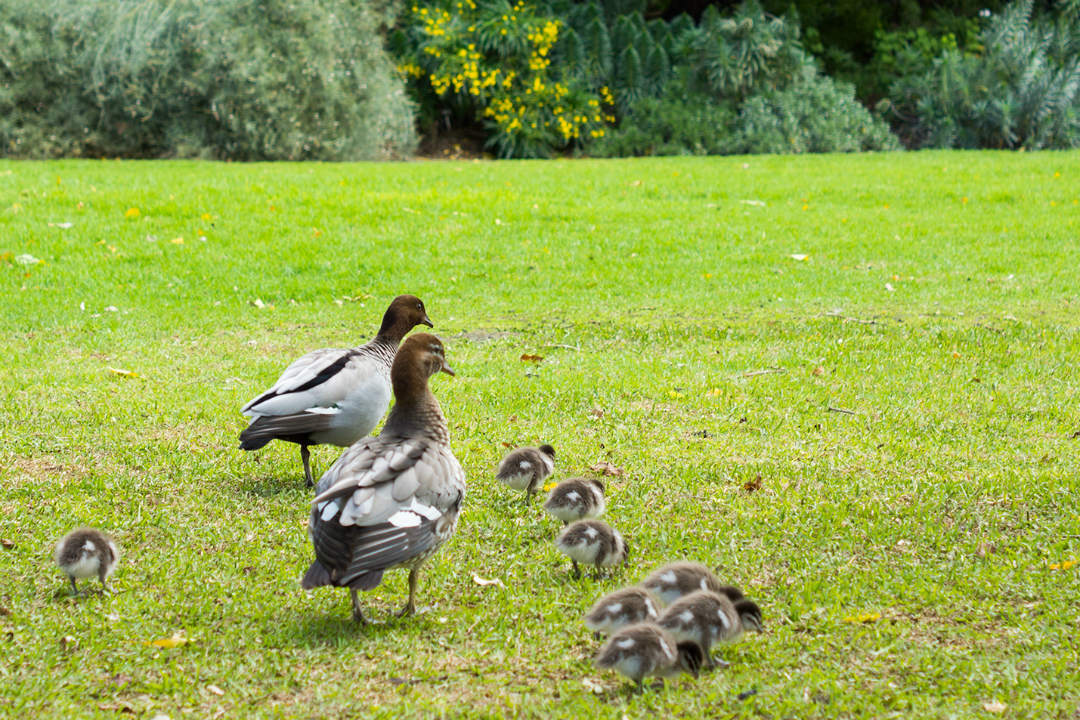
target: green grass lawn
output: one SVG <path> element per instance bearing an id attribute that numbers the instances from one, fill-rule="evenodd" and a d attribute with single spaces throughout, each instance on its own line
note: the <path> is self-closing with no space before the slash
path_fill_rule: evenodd
<path id="1" fill-rule="evenodd" d="M 1080 154 L 911 153 L 853 156 L 355 165 L 252 165 L 173 162 L 0 162 L 0 387 L 0 653 L 0 717 L 485 717 L 1078 717 L 1080 543 Z M 310 499 L 295 446 L 275 443 L 253 455 L 237 450 L 241 405 L 273 382 L 287 363 L 310 348 L 357 345 L 371 337 L 390 298 L 405 291 L 423 298 L 458 376 L 432 379 L 470 485 L 458 531 L 421 577 L 422 616 L 367 628 L 351 623 L 346 590 L 301 591 L 297 582 L 313 556 L 305 529 Z M 591 667 L 597 644 L 579 620 L 598 595 L 638 580 L 665 560 L 704 561 L 760 602 L 768 631 L 720 651 L 732 667 L 634 696 L 620 679 Z M 505 443 L 555 445 L 558 479 L 586 473 L 601 460 L 625 471 L 610 481 L 608 519 L 633 546 L 629 563 L 610 578 L 573 580 L 553 543 L 556 523 L 493 480 Z M 53 542 L 80 523 L 112 532 L 124 552 L 109 594 L 73 598 L 51 559 Z M 368 614 L 385 618 L 406 600 L 405 572 L 365 596 Z M 324 446 L 313 452 L 313 471 L 325 471 L 341 450 Z M 147 644 L 177 633 L 193 641 L 172 649 Z M 472 573 L 505 585 L 478 586 Z"/>

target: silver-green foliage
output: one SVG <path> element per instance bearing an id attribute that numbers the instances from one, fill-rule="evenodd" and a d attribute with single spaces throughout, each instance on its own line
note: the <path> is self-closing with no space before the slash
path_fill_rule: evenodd
<path id="1" fill-rule="evenodd" d="M 944 50 L 934 61 L 931 73 L 902 77 L 893 84 L 890 92 L 900 131 L 914 147 L 991 148 L 1080 148 L 1080 1 L 1062 2 L 1055 18 L 1034 17 L 1031 0 L 1018 0 L 989 22 L 982 35 L 983 52 L 969 55 L 955 49 Z"/>
<path id="2" fill-rule="evenodd" d="M 236 0 L 208 3 L 191 0 L 89 0 L 75 4 L 59 0 L 8 0 L 0 8 L 0 154 L 15 156 L 201 156 L 244 160 L 385 158 L 410 154 L 415 144 L 411 106 L 382 46 L 379 28 L 393 9 L 386 4 L 336 0 L 270 1 Z"/>
<path id="3" fill-rule="evenodd" d="M 883 121 L 875 117 L 855 98 L 854 87 L 847 83 L 836 81 L 808 67 L 802 71 L 803 77 L 781 90 L 768 90 L 748 98 L 740 108 L 735 132 L 726 149 L 731 153 L 784 153 L 851 152 L 900 149 L 899 142 Z"/>

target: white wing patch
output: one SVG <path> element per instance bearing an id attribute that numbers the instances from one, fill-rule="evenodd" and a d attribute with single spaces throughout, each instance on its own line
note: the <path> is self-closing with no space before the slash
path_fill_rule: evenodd
<path id="1" fill-rule="evenodd" d="M 533 467 L 529 461 L 521 461 L 519 464 L 519 468 L 524 471 L 530 470 Z"/>
<path id="2" fill-rule="evenodd" d="M 707 579 L 703 577 L 700 581 L 700 588 L 703 590 L 708 590 L 708 588 Z"/>
<path id="3" fill-rule="evenodd" d="M 82 548 L 82 551 L 93 552 L 97 549 L 95 545 L 91 540 L 86 540 Z"/>
<path id="4" fill-rule="evenodd" d="M 672 659 L 676 656 L 662 635 L 658 637 L 658 639 L 661 648 L 663 652 L 668 659 Z"/>
<path id="5" fill-rule="evenodd" d="M 727 615 L 721 607 L 717 612 L 719 618 L 724 629 L 727 630 L 731 628 L 731 624 L 730 620 Z"/>
<path id="6" fill-rule="evenodd" d="M 676 584 L 677 578 L 675 572 L 670 570 L 661 575 L 659 579 L 665 583 L 672 584 Z"/>
<path id="7" fill-rule="evenodd" d="M 681 621 L 688 624 L 693 620 L 694 616 L 691 610 L 687 609 L 682 612 L 678 616 Z"/>
<path id="8" fill-rule="evenodd" d="M 396 527 L 415 527 L 421 525 L 422 519 L 419 515 L 408 510 L 400 510 L 389 517 L 387 522 Z"/>
<path id="9" fill-rule="evenodd" d="M 628 649 L 634 646 L 635 642 L 634 638 L 630 637 L 625 637 L 614 642 L 616 646 L 622 649 Z"/>
<path id="10" fill-rule="evenodd" d="M 598 531 L 590 526 L 585 529 L 585 533 L 588 538 L 592 539 L 596 539 L 598 536 Z"/>
<path id="11" fill-rule="evenodd" d="M 623 606 L 621 602 L 616 602 L 609 605 L 606 609 L 607 612 L 611 614 L 615 614 L 621 611 Z"/>
<path id="12" fill-rule="evenodd" d="M 409 507 L 400 510 L 389 517 L 387 522 L 397 527 L 415 527 L 420 525 L 424 519 L 431 520 L 436 520 L 442 516 L 442 513 L 437 509 L 428 505 L 423 504 L 414 499 Z"/>
<path id="13" fill-rule="evenodd" d="M 336 415 L 341 413 L 341 409 L 335 406 L 329 407 L 320 407 L 317 406 L 313 407 L 305 408 L 304 412 L 312 414 L 329 415 Z"/>
<path id="14" fill-rule="evenodd" d="M 566 500 L 573 502 L 577 502 L 580 498 L 579 492 L 572 491 L 566 494 Z"/>
<path id="15" fill-rule="evenodd" d="M 648 615 L 652 618 L 657 618 L 658 614 L 656 609 L 650 598 L 646 596 L 644 602 Z"/>
<path id="16" fill-rule="evenodd" d="M 330 520 L 336 515 L 339 509 L 339 502 L 337 499 L 332 501 L 325 501 L 316 507 L 321 513 L 320 517 L 324 522 L 328 522 Z"/>

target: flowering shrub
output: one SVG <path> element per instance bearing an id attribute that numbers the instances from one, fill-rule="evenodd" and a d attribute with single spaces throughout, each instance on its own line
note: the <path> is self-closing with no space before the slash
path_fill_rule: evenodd
<path id="1" fill-rule="evenodd" d="M 489 133 L 488 143 L 500 157 L 533 157 L 549 155 L 553 150 L 578 146 L 605 133 L 605 96 L 572 79 L 551 64 L 552 49 L 558 41 L 563 24 L 524 0 L 447 0 L 413 5 L 403 16 L 395 42 L 402 61 L 397 68 L 408 77 L 429 121 L 436 120 L 441 109 L 483 124 Z"/>

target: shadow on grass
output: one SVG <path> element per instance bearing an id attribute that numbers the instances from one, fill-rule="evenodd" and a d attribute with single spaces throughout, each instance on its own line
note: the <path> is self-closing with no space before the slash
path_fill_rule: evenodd
<path id="1" fill-rule="evenodd" d="M 310 612 L 292 617 L 277 617 L 270 631 L 270 636 L 275 644 L 307 648 L 336 647 L 345 644 L 361 643 L 367 640 L 374 642 L 391 635 L 403 638 L 405 633 L 412 634 L 423 633 L 435 627 L 443 627 L 430 618 L 433 613 L 424 613 L 408 617 L 397 618 L 394 611 L 375 604 L 364 608 L 365 616 L 370 620 L 366 625 L 353 621 L 347 592 L 343 591 L 340 611 L 333 609 L 329 611 L 314 609 Z"/>
<path id="2" fill-rule="evenodd" d="M 306 487 L 303 474 L 301 473 L 294 476 L 277 477 L 277 478 L 264 476 L 243 478 L 238 487 L 239 491 L 245 494 L 265 498 L 274 498 L 284 495 L 294 495 L 310 500 L 314 495 L 313 489 Z"/>

